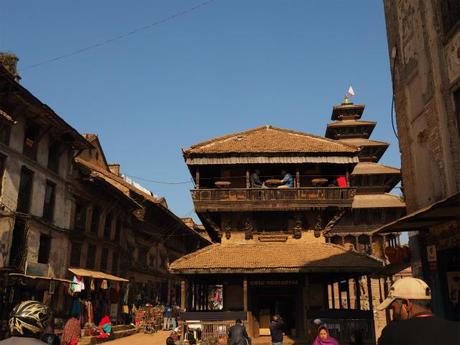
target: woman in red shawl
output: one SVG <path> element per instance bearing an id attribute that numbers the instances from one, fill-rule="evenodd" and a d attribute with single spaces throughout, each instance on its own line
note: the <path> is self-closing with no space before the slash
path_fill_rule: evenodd
<path id="1" fill-rule="evenodd" d="M 81 335 L 81 330 L 80 321 L 77 317 L 77 315 L 71 315 L 73 316 L 69 319 L 68 319 L 64 327 L 63 332 L 61 338 L 61 345 L 77 345 L 79 339 Z"/>
<path id="2" fill-rule="evenodd" d="M 319 327 L 317 336 L 313 343 L 313 345 L 339 345 L 339 343 L 336 339 L 329 335 L 329 332 L 326 326 L 325 327 L 324 325 Z"/>

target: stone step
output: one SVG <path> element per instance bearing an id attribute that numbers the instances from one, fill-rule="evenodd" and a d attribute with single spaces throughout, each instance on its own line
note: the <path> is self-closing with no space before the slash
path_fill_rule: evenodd
<path id="1" fill-rule="evenodd" d="M 105 339 L 99 339 L 98 340 L 96 336 L 87 336 L 80 338 L 78 345 L 90 345 L 99 344 L 108 341 L 125 337 L 132 335 L 138 332 L 140 330 L 135 327 L 136 326 L 130 325 L 117 325 L 112 328 L 112 333 L 110 337 Z"/>

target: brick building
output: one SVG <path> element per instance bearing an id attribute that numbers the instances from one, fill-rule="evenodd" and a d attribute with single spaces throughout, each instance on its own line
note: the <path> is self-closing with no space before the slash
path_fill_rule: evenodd
<path id="1" fill-rule="evenodd" d="M 0 59 L 6 67 L 0 62 L 0 292 L 0 339 L 6 334 L 8 314 L 17 301 L 31 298 L 45 302 L 53 308 L 55 316 L 66 317 L 69 311 L 68 287 L 73 274 L 84 278 L 124 282 L 123 291 L 129 288 L 128 303 L 160 300 L 169 303 L 178 302 L 180 286 L 177 278 L 168 273 L 168 263 L 183 255 L 207 245 L 208 241 L 169 210 L 165 199 L 156 197 L 149 191 L 121 176 L 119 164 L 108 164 L 97 135 L 81 135 L 49 107 L 44 104 L 18 83 L 19 79 L 15 66 L 17 59 L 11 54 L 0 54 Z"/>
<path id="2" fill-rule="evenodd" d="M 459 227 L 460 207 L 460 19 L 460 2 L 456 0 L 407 0 L 385 1 L 385 12 L 398 132 L 402 163 L 402 179 L 407 207 L 409 214 L 399 220 L 381 228 L 379 232 L 409 231 L 412 256 L 412 266 L 414 274 L 426 280 L 433 289 L 434 312 L 448 319 L 460 320 L 460 285 L 460 231 Z"/>

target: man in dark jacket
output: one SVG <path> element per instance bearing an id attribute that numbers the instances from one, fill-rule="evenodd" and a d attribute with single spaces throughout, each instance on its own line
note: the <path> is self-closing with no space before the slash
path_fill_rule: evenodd
<path id="1" fill-rule="evenodd" d="M 271 322 L 270 323 L 269 327 L 273 345 L 282 345 L 283 341 L 283 329 L 284 323 L 280 315 L 276 314 L 277 315 L 274 315 Z"/>
<path id="2" fill-rule="evenodd" d="M 244 326 L 243 327 L 242 321 L 238 319 L 235 324 L 234 326 L 230 327 L 228 337 L 228 345 L 248 345 L 249 343 L 249 337 Z"/>
<path id="3" fill-rule="evenodd" d="M 435 316 L 431 310 L 431 292 L 428 286 L 423 280 L 411 277 L 407 277 L 398 280 L 393 284 L 387 297 L 376 309 L 383 310 L 390 307 L 396 320 L 387 325 L 382 331 L 381 336 L 378 341 L 378 345 L 415 344 L 421 344 L 425 345 L 432 344 L 460 344 L 460 323 L 444 320 Z"/>

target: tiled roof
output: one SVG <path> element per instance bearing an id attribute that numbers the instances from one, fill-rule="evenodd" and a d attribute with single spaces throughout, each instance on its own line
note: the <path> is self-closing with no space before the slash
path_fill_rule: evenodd
<path id="1" fill-rule="evenodd" d="M 393 208 L 391 207 L 400 208 L 405 208 L 406 206 L 405 202 L 398 196 L 396 195 L 386 193 L 384 194 L 359 194 L 355 195 L 352 204 L 352 208 Z"/>
<path id="2" fill-rule="evenodd" d="M 89 141 L 90 142 L 91 142 L 96 139 L 97 139 L 97 135 L 96 134 L 86 133 L 81 135 L 86 138 L 85 139 Z"/>
<path id="3" fill-rule="evenodd" d="M 82 159 L 76 156 L 75 161 L 76 163 L 81 165 L 92 171 L 92 175 L 97 175 L 102 178 L 103 178 L 109 183 L 110 183 L 116 188 L 120 190 L 125 194 L 129 196 L 129 192 L 130 190 L 138 194 L 139 194 L 147 200 L 153 203 L 161 203 L 161 199 L 158 199 L 151 195 L 146 193 L 127 182 L 121 177 L 116 175 L 109 171 L 103 169 L 95 164 Z"/>
<path id="4" fill-rule="evenodd" d="M 228 244 L 214 244 L 178 259 L 170 265 L 170 272 L 191 274 L 198 273 L 244 273 L 301 272 L 369 272 L 382 266 L 381 262 L 368 256 L 352 251 L 348 251 L 342 247 L 326 243 L 310 243 L 303 241 L 296 242 L 268 243 L 261 243 L 257 242 Z"/>
<path id="5" fill-rule="evenodd" d="M 359 150 L 355 146 L 318 136 L 301 132 L 269 126 L 263 126 L 256 128 L 212 139 L 192 146 L 184 151 L 185 156 L 192 154 L 228 154 L 235 153 L 242 154 L 247 153 L 251 154 L 258 153 L 332 153 L 353 154 Z"/>
<path id="6" fill-rule="evenodd" d="M 379 174 L 400 174 L 400 169 L 392 167 L 389 167 L 378 163 L 370 162 L 359 162 L 354 168 L 352 172 L 352 175 L 356 175 Z"/>
<path id="7" fill-rule="evenodd" d="M 360 147 L 363 146 L 389 146 L 389 143 L 381 141 L 377 141 L 363 138 L 351 138 L 347 139 L 339 139 L 338 141 L 345 144 L 352 145 Z"/>
<path id="8" fill-rule="evenodd" d="M 340 120 L 329 123 L 328 123 L 327 127 L 335 127 L 354 126 L 375 126 L 377 122 L 371 121 L 354 120 L 350 120 L 346 119 L 348 120 Z"/>

